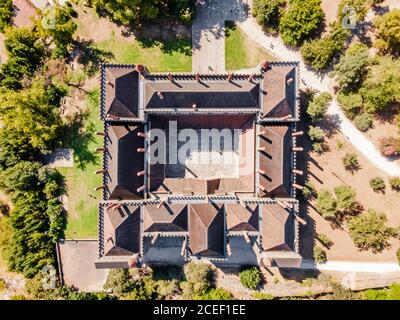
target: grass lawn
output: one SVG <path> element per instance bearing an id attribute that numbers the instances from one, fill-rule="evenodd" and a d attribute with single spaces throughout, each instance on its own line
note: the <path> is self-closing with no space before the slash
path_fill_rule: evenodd
<path id="1" fill-rule="evenodd" d="M 192 43 L 187 39 L 175 39 L 163 44 L 159 42 L 148 44 L 132 39 L 124 41 L 119 40 L 116 36 L 112 36 L 110 39 L 96 43 L 99 49 L 111 52 L 114 56 L 109 62 L 134 64 L 139 63 L 145 64 L 151 72 L 160 72 L 164 71 L 179 72 L 190 72 L 192 64 L 190 47 Z"/>
<path id="2" fill-rule="evenodd" d="M 230 21 L 225 22 L 225 65 L 226 69 L 230 71 L 251 68 L 257 66 L 261 60 L 265 60 L 266 59 L 272 61 L 277 59 L 267 51 L 260 47 L 254 42 L 251 40 L 238 28 Z"/>
<path id="3" fill-rule="evenodd" d="M 66 180 L 68 200 L 67 205 L 67 227 L 65 232 L 66 238 L 97 238 L 97 232 L 98 203 L 101 198 L 101 191 L 94 191 L 94 188 L 101 185 L 101 175 L 95 175 L 94 171 L 101 168 L 102 162 L 99 154 L 93 152 L 95 148 L 101 145 L 101 138 L 95 135 L 95 131 L 102 131 L 103 125 L 99 118 L 98 99 L 98 92 L 97 90 L 87 95 L 87 117 L 84 121 L 84 131 L 77 134 L 72 134 L 67 142 L 74 150 L 74 168 L 64 168 L 60 170 L 65 176 Z"/>

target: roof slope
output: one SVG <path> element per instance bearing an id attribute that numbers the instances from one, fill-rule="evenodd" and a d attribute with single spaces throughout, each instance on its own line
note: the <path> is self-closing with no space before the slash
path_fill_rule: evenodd
<path id="1" fill-rule="evenodd" d="M 289 114 L 295 117 L 296 109 L 296 69 L 295 65 L 277 65 L 271 64 L 270 68 L 264 73 L 264 77 L 262 90 L 263 96 L 263 111 L 264 117 L 283 117 L 289 115 Z"/>
<path id="2" fill-rule="evenodd" d="M 190 204 L 189 219 L 189 246 L 193 255 L 198 255 L 208 257 L 216 257 L 224 255 L 224 225 L 223 206 L 215 204 Z"/>
<path id="3" fill-rule="evenodd" d="M 254 204 L 248 204 L 245 209 L 241 204 L 226 204 L 225 207 L 227 223 L 227 227 L 228 231 L 258 231 L 258 205 Z"/>
<path id="4" fill-rule="evenodd" d="M 260 126 L 260 131 L 265 133 L 259 137 L 259 147 L 265 147 L 265 151 L 258 152 L 259 162 L 259 169 L 265 171 L 265 174 L 259 174 L 259 183 L 267 192 L 261 192 L 261 196 L 280 197 L 290 197 L 291 185 L 292 147 L 291 136 L 289 126 L 284 125 Z"/>
<path id="5" fill-rule="evenodd" d="M 165 204 L 158 208 L 157 209 L 157 205 L 145 205 L 144 208 L 143 224 L 144 232 L 182 232 L 187 231 L 187 206 L 178 204 Z"/>
<path id="6" fill-rule="evenodd" d="M 105 168 L 107 172 L 104 175 L 107 186 L 108 193 L 106 199 L 118 200 L 127 199 L 135 199 L 142 198 L 143 193 L 136 190 L 144 184 L 144 180 L 143 176 L 137 176 L 137 172 L 142 171 L 144 167 L 144 153 L 137 152 L 137 148 L 143 148 L 144 144 L 143 138 L 137 136 L 138 131 L 143 131 L 143 126 L 113 125 L 108 125 L 106 129 L 107 136 L 106 143 L 107 151 L 105 154 Z"/>
<path id="7" fill-rule="evenodd" d="M 259 84 L 254 82 L 246 81 L 235 81 L 229 82 L 226 80 L 222 79 L 219 81 L 197 82 L 192 80 L 188 80 L 176 82 L 166 81 L 154 81 L 146 80 L 145 87 L 144 107 L 148 109 L 153 108 L 192 108 L 193 104 L 196 104 L 198 108 L 259 108 Z M 158 91 L 162 93 L 162 98 L 158 95 Z"/>
<path id="8" fill-rule="evenodd" d="M 122 256 L 131 255 L 140 251 L 140 207 L 134 207 L 130 210 L 127 206 L 123 206 L 117 209 L 112 208 L 105 211 L 104 218 L 104 256 Z"/>
<path id="9" fill-rule="evenodd" d="M 138 105 L 139 75 L 137 71 L 135 71 L 134 66 L 114 66 L 110 65 L 102 69 L 103 85 L 105 96 L 103 100 L 104 116 L 110 115 L 116 117 L 127 118 L 138 118 Z"/>
<path id="10" fill-rule="evenodd" d="M 273 203 L 270 204 L 263 204 L 262 209 L 262 226 L 261 230 L 262 238 L 262 246 L 264 251 L 283 250 L 293 250 L 294 234 L 294 217 L 292 213 L 283 208 L 280 205 Z"/>

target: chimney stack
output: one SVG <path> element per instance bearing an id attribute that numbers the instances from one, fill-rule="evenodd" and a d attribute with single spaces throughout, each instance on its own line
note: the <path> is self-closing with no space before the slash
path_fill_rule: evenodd
<path id="1" fill-rule="evenodd" d="M 231 247 L 229 241 L 227 241 L 226 247 L 226 251 L 228 256 L 231 256 L 232 252 L 231 251 Z"/>
<path id="2" fill-rule="evenodd" d="M 200 74 L 198 73 L 196 73 L 195 78 L 197 82 L 200 82 Z"/>
<path id="3" fill-rule="evenodd" d="M 295 183 L 293 183 L 292 186 L 297 189 L 302 190 L 303 188 L 304 187 Z"/>
<path id="4" fill-rule="evenodd" d="M 267 60 L 263 60 L 265 61 L 262 61 L 261 66 L 261 68 L 265 71 L 267 70 L 269 66 L 269 62 Z"/>
<path id="5" fill-rule="evenodd" d="M 230 82 L 233 80 L 233 73 L 228 73 L 228 76 L 227 81 Z"/>
<path id="6" fill-rule="evenodd" d="M 293 147 L 292 150 L 296 152 L 300 152 L 303 151 L 303 147 Z"/>
<path id="7" fill-rule="evenodd" d="M 293 78 L 288 78 L 290 79 L 287 79 L 286 83 L 287 81 L 287 85 L 289 85 L 293 83 Z"/>
<path id="8" fill-rule="evenodd" d="M 144 176 L 145 175 L 145 171 L 143 170 L 144 171 L 137 172 L 137 176 Z"/>
<path id="9" fill-rule="evenodd" d="M 266 172 L 264 170 L 258 169 L 257 172 L 262 175 L 265 175 Z"/>
<path id="10" fill-rule="evenodd" d="M 141 137 L 146 138 L 146 134 L 142 132 L 138 132 L 137 135 L 139 137 Z"/>
<path id="11" fill-rule="evenodd" d="M 168 73 L 168 80 L 172 82 L 173 82 L 173 77 L 171 73 Z"/>
<path id="12" fill-rule="evenodd" d="M 264 147 L 260 147 L 256 149 L 258 150 L 256 151 L 261 151 L 259 152 L 264 151 L 267 149 Z"/>
<path id="13" fill-rule="evenodd" d="M 145 189 L 145 185 L 140 186 L 142 187 L 137 188 L 137 190 L 136 190 L 138 193 L 144 190 Z"/>
<path id="14" fill-rule="evenodd" d="M 158 238 L 159 238 L 160 234 L 158 231 L 153 238 L 152 237 L 151 244 L 154 245 Z"/>
<path id="15" fill-rule="evenodd" d="M 137 152 L 142 152 L 142 153 L 146 152 L 146 149 L 144 148 L 137 148 Z"/>
<path id="16" fill-rule="evenodd" d="M 135 70 L 139 73 L 143 73 L 145 69 L 144 65 L 140 64 L 138 64 L 135 66 Z"/>
<path id="17" fill-rule="evenodd" d="M 166 202 L 164 200 L 160 202 L 157 204 L 157 207 L 158 209 L 162 207 L 161 206 Z"/>
<path id="18" fill-rule="evenodd" d="M 158 91 L 157 94 L 160 99 L 163 99 L 164 98 L 162 92 Z"/>
<path id="19" fill-rule="evenodd" d="M 107 81 L 107 85 L 108 85 L 113 88 L 114 88 L 114 84 L 110 81 Z"/>
<path id="20" fill-rule="evenodd" d="M 281 121 L 287 120 L 293 117 L 291 116 L 293 115 L 289 114 L 281 118 Z"/>
<path id="21" fill-rule="evenodd" d="M 248 76 L 248 80 L 250 83 L 253 79 L 254 78 L 254 74 L 250 74 L 249 78 Z"/>
<path id="22" fill-rule="evenodd" d="M 299 175 L 303 175 L 303 171 L 301 170 L 293 169 L 292 172 Z"/>
<path id="23" fill-rule="evenodd" d="M 261 131 L 258 133 L 257 132 L 257 136 L 261 136 L 265 134 L 267 132 L 263 130 Z"/>
<path id="24" fill-rule="evenodd" d="M 195 111 L 199 110 L 198 109 L 197 106 L 198 105 L 194 103 L 192 106 L 192 110 Z"/>

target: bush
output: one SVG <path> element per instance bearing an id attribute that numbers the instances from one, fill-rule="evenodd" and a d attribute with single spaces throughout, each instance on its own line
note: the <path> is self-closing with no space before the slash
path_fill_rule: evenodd
<path id="1" fill-rule="evenodd" d="M 369 183 L 370 187 L 376 192 L 384 192 L 386 187 L 385 183 L 383 178 L 379 177 L 375 177 L 371 179 L 370 178 Z"/>
<path id="2" fill-rule="evenodd" d="M 400 177 L 394 177 L 389 179 L 389 183 L 392 189 L 396 191 L 400 191 Z"/>
<path id="3" fill-rule="evenodd" d="M 254 299 L 261 300 L 273 300 L 274 298 L 274 296 L 273 295 L 261 292 L 255 292 L 251 294 Z"/>
<path id="4" fill-rule="evenodd" d="M 341 186 L 335 187 L 334 190 L 336 196 L 337 202 L 337 209 L 342 211 L 343 212 L 355 212 L 358 208 L 358 203 L 356 200 L 356 191 L 350 187 L 343 185 Z"/>
<path id="5" fill-rule="evenodd" d="M 332 240 L 328 238 L 329 237 L 324 234 L 317 233 L 319 234 L 317 234 L 317 238 L 321 243 L 321 244 L 328 248 L 330 248 L 333 244 Z"/>
<path id="6" fill-rule="evenodd" d="M 111 289 L 113 293 L 118 295 L 119 294 L 127 293 L 131 292 L 134 288 L 134 282 L 130 274 L 128 269 L 111 269 L 109 272 L 104 288 L 106 290 Z"/>
<path id="7" fill-rule="evenodd" d="M 314 97 L 307 107 L 307 113 L 311 118 L 313 122 L 317 121 L 322 120 L 326 112 L 327 112 L 328 106 L 332 99 L 332 97 L 328 92 L 324 92 L 319 95 Z"/>
<path id="8" fill-rule="evenodd" d="M 307 199 L 311 199 L 315 197 L 317 194 L 316 188 L 314 186 L 310 181 L 306 181 L 302 190 L 302 192 L 303 196 Z"/>
<path id="9" fill-rule="evenodd" d="M 171 281 L 165 280 L 160 280 L 158 281 L 157 282 L 157 293 L 159 298 L 166 299 L 172 298 L 172 297 L 180 292 L 178 282 L 177 280 L 169 280 Z"/>
<path id="10" fill-rule="evenodd" d="M 258 23 L 264 27 L 269 31 L 276 32 L 279 26 L 279 22 L 283 9 L 284 11 L 285 0 L 253 0 L 253 9 L 252 14 L 256 19 Z"/>
<path id="11" fill-rule="evenodd" d="M 233 297 L 231 293 L 227 291 L 222 288 L 211 288 L 204 293 L 205 294 L 199 295 L 194 295 L 194 300 L 229 300 L 233 299 Z"/>
<path id="12" fill-rule="evenodd" d="M 211 270 L 208 264 L 203 263 L 199 263 L 192 261 L 185 265 L 184 270 L 185 277 L 187 281 L 188 285 L 181 290 L 187 290 L 187 293 L 191 291 L 195 294 L 204 294 L 210 286 Z"/>
<path id="13" fill-rule="evenodd" d="M 360 250 L 367 250 L 371 249 L 375 252 L 379 252 L 388 246 L 390 237 L 397 235 L 396 231 L 386 225 L 387 219 L 383 213 L 378 213 L 374 210 L 371 209 L 360 215 L 350 218 L 348 225 L 349 233 L 355 244 Z"/>
<path id="14" fill-rule="evenodd" d="M 332 293 L 330 297 L 331 300 L 359 300 L 360 298 L 360 294 L 349 289 L 344 288 L 343 286 L 337 283 L 331 283 Z"/>
<path id="15" fill-rule="evenodd" d="M 357 155 L 354 153 L 348 153 L 342 158 L 342 162 L 343 164 L 345 169 L 349 171 L 353 172 L 359 169 L 359 163 Z"/>
<path id="16" fill-rule="evenodd" d="M 13 295 L 15 296 L 11 296 L 11 300 L 27 300 L 25 296 L 23 295 Z"/>
<path id="17" fill-rule="evenodd" d="M 359 115 L 357 115 L 354 119 L 354 123 L 357 128 L 359 130 L 364 132 L 371 128 L 373 124 L 373 116 L 367 113 L 363 113 Z"/>
<path id="18" fill-rule="evenodd" d="M 261 275 L 260 270 L 256 267 L 250 267 L 241 271 L 239 274 L 241 284 L 246 288 L 248 288 L 254 290 L 260 285 L 262 278 L 261 280 Z"/>
<path id="19" fill-rule="evenodd" d="M 325 14 L 321 7 L 321 0 L 290 0 L 289 8 L 282 17 L 280 22 L 279 29 L 281 37 L 285 44 L 294 45 L 300 45 L 305 40 L 313 36 L 323 23 Z"/>
<path id="20" fill-rule="evenodd" d="M 313 258 L 315 262 L 321 264 L 321 263 L 325 263 L 327 260 L 326 253 L 323 249 L 318 246 L 314 246 L 313 251 Z"/>
<path id="21" fill-rule="evenodd" d="M 4 291 L 6 288 L 6 284 L 4 280 L 5 279 L 0 278 L 0 292 Z"/>
<path id="22" fill-rule="evenodd" d="M 5 27 L 7 27 L 10 23 L 12 19 L 13 15 L 13 1 L 11 0 L 2 0 L 0 3 L 0 31 L 1 33 L 4 32 Z"/>
<path id="23" fill-rule="evenodd" d="M 360 112 L 363 103 L 361 94 L 357 93 L 346 92 L 340 91 L 337 97 L 337 98 L 344 112 L 348 118 L 353 119 L 357 116 L 356 115 Z"/>
<path id="24" fill-rule="evenodd" d="M 317 195 L 316 206 L 317 210 L 321 215 L 324 218 L 330 220 L 336 218 L 337 210 L 337 202 L 336 200 L 331 193 L 327 190 L 320 190 Z"/>
<path id="25" fill-rule="evenodd" d="M 311 141 L 314 142 L 319 142 L 323 141 L 326 135 L 324 131 L 324 130 L 319 127 L 309 126 L 308 130 L 308 134 Z"/>

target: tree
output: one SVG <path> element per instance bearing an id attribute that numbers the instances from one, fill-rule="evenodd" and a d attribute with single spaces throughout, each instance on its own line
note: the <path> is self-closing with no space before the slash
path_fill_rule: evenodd
<path id="1" fill-rule="evenodd" d="M 335 74 L 339 83 L 341 90 L 346 91 L 352 91 L 357 89 L 360 85 L 366 73 L 366 68 L 369 62 L 368 51 L 368 47 L 362 44 L 358 43 L 353 43 L 347 50 L 345 54 L 341 58 L 339 63 L 334 66 Z"/>
<path id="2" fill-rule="evenodd" d="M 335 23 L 331 25 L 331 30 L 329 34 L 320 39 L 317 39 L 305 42 L 301 48 L 301 53 L 305 62 L 311 65 L 314 69 L 319 71 L 324 70 L 329 67 L 333 60 L 343 49 L 345 41 L 349 34 L 348 30 L 343 28 L 338 24 Z"/>
<path id="3" fill-rule="evenodd" d="M 325 134 L 324 130 L 319 127 L 309 126 L 308 133 L 310 139 L 312 143 L 313 149 L 314 151 L 318 153 L 322 153 L 326 148 L 325 144 L 324 143 Z"/>
<path id="4" fill-rule="evenodd" d="M 64 7 L 58 5 L 50 10 L 55 10 L 55 28 L 44 28 L 42 21 L 42 19 L 38 19 L 36 26 L 39 34 L 42 38 L 50 40 L 49 45 L 54 43 L 55 47 L 53 51 L 53 57 L 58 58 L 63 58 L 68 57 L 68 51 L 69 47 L 73 42 L 73 35 L 77 29 L 77 25 L 72 19 L 71 10 L 68 6 Z M 46 14 L 47 13 L 45 8 L 43 13 Z"/>
<path id="5" fill-rule="evenodd" d="M 0 32 L 4 32 L 5 28 L 9 25 L 12 19 L 13 15 L 13 4 L 12 0 L 4 0 L 0 2 Z"/>
<path id="6" fill-rule="evenodd" d="M 255 290 L 260 285 L 262 278 L 261 280 L 261 275 L 260 270 L 256 267 L 249 267 L 244 269 L 239 273 L 239 275 L 240 281 L 243 286 L 250 289 Z"/>
<path id="7" fill-rule="evenodd" d="M 388 246 L 390 237 L 395 236 L 396 232 L 394 229 L 387 226 L 387 217 L 382 213 L 378 213 L 374 210 L 370 209 L 362 214 L 351 218 L 348 223 L 349 233 L 355 244 L 359 249 L 364 250 L 370 249 L 376 252 L 382 250 Z"/>
<path id="8" fill-rule="evenodd" d="M 381 16 L 378 16 L 373 22 L 376 32 L 375 32 L 377 39 L 374 44 L 378 49 L 384 52 L 390 51 L 394 53 L 400 53 L 400 9 L 394 9 L 396 10 L 391 10 Z"/>
<path id="9" fill-rule="evenodd" d="M 376 192 L 384 192 L 386 187 L 384 180 L 382 177 L 375 177 L 371 179 L 370 178 L 369 183 L 370 187 Z"/>
<path id="10" fill-rule="evenodd" d="M 389 179 L 389 183 L 392 189 L 396 191 L 400 191 L 400 177 L 394 177 Z"/>
<path id="11" fill-rule="evenodd" d="M 174 18 L 179 20 L 184 23 L 190 23 L 194 17 L 196 8 L 195 1 L 191 0 L 133 0 L 129 1 L 113 0 L 92 0 L 91 4 L 99 13 L 106 14 L 111 17 L 112 20 L 123 25 L 139 25 L 143 22 L 154 22 L 158 18 Z"/>
<path id="12" fill-rule="evenodd" d="M 334 189 L 337 201 L 337 209 L 343 212 L 354 212 L 356 209 L 357 211 L 358 203 L 356 200 L 356 191 L 350 187 L 344 185 L 336 187 Z"/>
<path id="13" fill-rule="evenodd" d="M 368 113 L 365 112 L 358 115 L 354 118 L 354 123 L 357 128 L 358 129 L 364 132 L 371 128 L 373 124 L 373 119 L 374 119 L 372 115 Z"/>
<path id="14" fill-rule="evenodd" d="M 270 31 L 276 32 L 278 31 L 280 18 L 283 13 L 283 11 L 286 1 L 284 0 L 254 0 L 253 3 L 253 9 L 252 14 L 256 19 L 258 23 Z"/>
<path id="15" fill-rule="evenodd" d="M 346 17 L 348 17 L 352 22 L 356 22 L 364 20 L 365 17 L 368 9 L 366 0 L 342 0 L 338 7 L 338 15 L 339 23 L 347 22 L 346 21 Z M 352 13 L 354 13 L 354 16 L 352 16 Z"/>
<path id="16" fill-rule="evenodd" d="M 128 269 L 111 269 L 108 274 L 106 282 L 104 285 L 104 289 L 109 290 L 107 289 L 111 289 L 114 294 L 120 294 L 127 293 L 131 292 L 134 288 L 134 281 L 132 277 L 130 275 Z"/>
<path id="17" fill-rule="evenodd" d="M 8 54 L 8 62 L 1 65 L 0 74 L 0 84 L 13 89 L 22 87 L 19 82 L 23 75 L 32 76 L 40 64 L 43 54 L 43 47 L 39 42 L 39 38 L 37 34 L 26 28 L 8 28 L 5 33 L 6 39 L 4 43 Z"/>
<path id="18" fill-rule="evenodd" d="M 326 262 L 327 260 L 326 253 L 322 248 L 318 246 L 314 246 L 313 251 L 313 258 L 316 263 L 321 264 Z"/>
<path id="19" fill-rule="evenodd" d="M 317 210 L 321 215 L 324 218 L 330 220 L 336 218 L 337 208 L 337 201 L 331 193 L 327 190 L 320 190 L 317 195 L 316 206 Z"/>
<path id="20" fill-rule="evenodd" d="M 357 93 L 354 93 L 346 91 L 340 91 L 337 97 L 339 103 L 340 103 L 343 110 L 347 117 L 351 119 L 354 119 L 355 117 L 359 112 L 362 108 L 362 103 L 363 105 L 361 94 Z"/>
<path id="21" fill-rule="evenodd" d="M 321 26 L 324 20 L 325 14 L 321 7 L 321 0 L 292 0 L 288 9 L 282 17 L 280 22 L 279 29 L 282 39 L 285 44 L 294 45 L 296 46 L 301 44 L 305 40 L 310 38 Z"/>
<path id="22" fill-rule="evenodd" d="M 11 193 L 17 191 L 17 197 L 19 192 L 28 191 L 38 190 L 40 188 L 40 184 L 38 176 L 38 171 L 42 165 L 38 162 L 23 161 L 3 171 L 0 180 L 0 184 L 2 188 L 7 192 Z"/>
<path id="23" fill-rule="evenodd" d="M 199 294 L 201 295 L 205 293 L 210 286 L 211 269 L 207 264 L 203 263 L 199 263 L 192 261 L 184 265 L 184 271 L 185 277 L 187 281 L 187 290 L 189 295 L 195 294 Z"/>
<path id="24" fill-rule="evenodd" d="M 324 234 L 318 233 L 317 235 L 317 239 L 320 241 L 322 245 L 328 248 L 329 248 L 333 245 L 333 241 L 327 236 Z"/>
<path id="25" fill-rule="evenodd" d="M 45 153 L 53 147 L 59 136 L 62 123 L 60 116 L 55 111 L 55 106 L 50 104 L 50 98 L 48 92 L 49 87 L 54 86 L 51 84 L 46 84 L 44 79 L 36 78 L 35 82 L 30 87 L 17 92 L 9 90 L 0 93 L 0 112 L 3 124 L 6 128 L 6 132 L 14 132 L 7 139 L 16 139 L 12 141 L 14 146 L 24 148 L 23 144 L 27 144 L 41 153 Z"/>
<path id="26" fill-rule="evenodd" d="M 327 112 L 328 106 L 332 99 L 331 95 L 327 92 L 323 92 L 317 96 L 315 96 L 309 104 L 307 108 L 307 113 L 311 118 L 313 122 L 317 121 L 322 120 L 326 112 Z"/>
<path id="27" fill-rule="evenodd" d="M 348 153 L 342 158 L 342 162 L 343 164 L 345 169 L 349 171 L 353 172 L 359 169 L 360 166 L 359 163 L 357 155 L 354 153 Z"/>
<path id="28" fill-rule="evenodd" d="M 201 295 L 196 295 L 193 297 L 195 301 L 196 300 L 229 300 L 233 299 L 233 297 L 231 293 L 222 288 L 210 288 L 205 294 Z"/>

